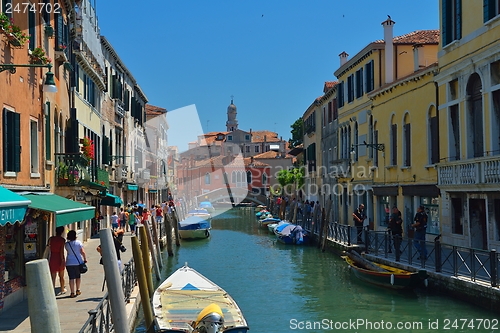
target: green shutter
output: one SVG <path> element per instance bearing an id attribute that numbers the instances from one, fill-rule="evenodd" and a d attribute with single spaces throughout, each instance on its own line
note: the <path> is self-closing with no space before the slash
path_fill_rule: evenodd
<path id="1" fill-rule="evenodd" d="M 9 146 L 10 148 L 9 141 L 9 129 L 8 114 L 9 112 L 4 107 L 3 112 L 3 124 L 2 128 L 3 136 L 3 167 L 4 171 L 9 171 L 9 161 L 10 163 L 9 154 L 10 151 Z"/>
<path id="2" fill-rule="evenodd" d="M 28 25 L 29 35 L 32 36 L 36 36 L 36 12 L 29 9 L 28 14 Z M 30 50 L 34 50 L 36 46 L 36 38 L 30 38 L 29 43 L 29 48 Z"/>
<path id="3" fill-rule="evenodd" d="M 441 18 L 442 24 L 441 31 L 442 45 L 443 47 L 448 44 L 447 37 L 447 30 L 448 26 L 447 17 L 447 1 L 449 0 L 441 0 L 442 7 L 441 14 Z"/>
<path id="4" fill-rule="evenodd" d="M 462 15 L 461 7 L 462 9 L 461 3 L 462 5 L 462 0 L 456 0 L 456 39 L 458 40 L 462 38 L 461 31 L 462 31 L 461 27 Z"/>
<path id="5" fill-rule="evenodd" d="M 490 12 L 489 8 L 491 7 L 489 2 L 491 1 L 487 0 L 483 0 L 483 21 L 486 22 L 490 19 Z"/>
<path id="6" fill-rule="evenodd" d="M 51 159 L 51 127 L 50 118 L 51 120 L 50 113 L 50 102 L 46 102 L 47 115 L 45 117 L 45 138 L 46 144 L 45 148 L 46 154 L 46 160 L 50 161 Z"/>
<path id="7" fill-rule="evenodd" d="M 17 172 L 21 171 L 21 166 L 20 159 L 21 155 L 20 134 L 20 115 L 21 114 L 12 112 L 13 124 L 13 138 L 14 148 L 13 153 L 14 151 L 13 161 L 14 171 Z"/>
<path id="8" fill-rule="evenodd" d="M 102 164 L 109 164 L 110 160 L 109 147 L 109 138 L 105 136 L 104 135 L 102 142 Z"/>

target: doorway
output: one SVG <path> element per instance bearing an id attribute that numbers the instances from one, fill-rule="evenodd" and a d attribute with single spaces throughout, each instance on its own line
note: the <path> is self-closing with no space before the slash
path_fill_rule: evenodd
<path id="1" fill-rule="evenodd" d="M 485 199 L 469 199 L 469 210 L 470 232 L 471 247 L 473 248 L 486 250 L 487 248 L 486 216 L 485 203 Z"/>

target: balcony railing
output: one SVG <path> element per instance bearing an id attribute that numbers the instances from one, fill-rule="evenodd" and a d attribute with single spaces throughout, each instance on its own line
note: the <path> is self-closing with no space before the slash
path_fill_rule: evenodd
<path id="1" fill-rule="evenodd" d="M 57 163 L 56 178 L 56 186 L 86 186 L 102 190 L 109 188 L 109 175 L 107 171 L 97 167 L 89 166 L 88 160 L 80 153 L 67 153 L 65 154 L 55 154 Z"/>
<path id="2" fill-rule="evenodd" d="M 442 163 L 438 165 L 438 185 L 457 185 L 480 184 L 500 184 L 500 156 L 494 156 L 496 157 L 491 157 L 462 161 L 457 161 L 446 163 Z"/>

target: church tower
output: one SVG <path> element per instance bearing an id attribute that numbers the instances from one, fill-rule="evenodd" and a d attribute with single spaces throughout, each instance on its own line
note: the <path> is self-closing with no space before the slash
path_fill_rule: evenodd
<path id="1" fill-rule="evenodd" d="M 230 132 L 234 131 L 238 129 L 238 122 L 236 118 L 237 113 L 237 109 L 235 105 L 233 103 L 233 96 L 231 96 L 231 104 L 228 106 L 227 111 L 227 121 L 226 123 L 227 131 Z"/>

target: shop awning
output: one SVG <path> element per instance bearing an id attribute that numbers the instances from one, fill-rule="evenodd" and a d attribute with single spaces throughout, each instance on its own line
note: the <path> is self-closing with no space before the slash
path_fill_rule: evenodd
<path id="1" fill-rule="evenodd" d="M 115 195 L 108 193 L 106 193 L 106 196 L 102 198 L 100 204 L 106 206 L 121 207 L 123 204 L 123 202 L 121 198 Z"/>
<path id="2" fill-rule="evenodd" d="M 24 194 L 23 197 L 27 199 L 31 200 L 30 208 L 39 209 L 55 213 L 56 217 L 56 226 L 63 226 L 72 223 L 91 219 L 95 217 L 95 207 L 76 202 L 54 194 Z"/>
<path id="3" fill-rule="evenodd" d="M 130 191 L 137 191 L 138 189 L 138 185 L 136 184 L 127 184 L 127 189 Z"/>
<path id="4" fill-rule="evenodd" d="M 8 224 L 13 224 L 17 222 L 22 222 L 29 204 L 32 202 L 22 196 L 0 186 L 0 225 L 4 226 Z"/>

